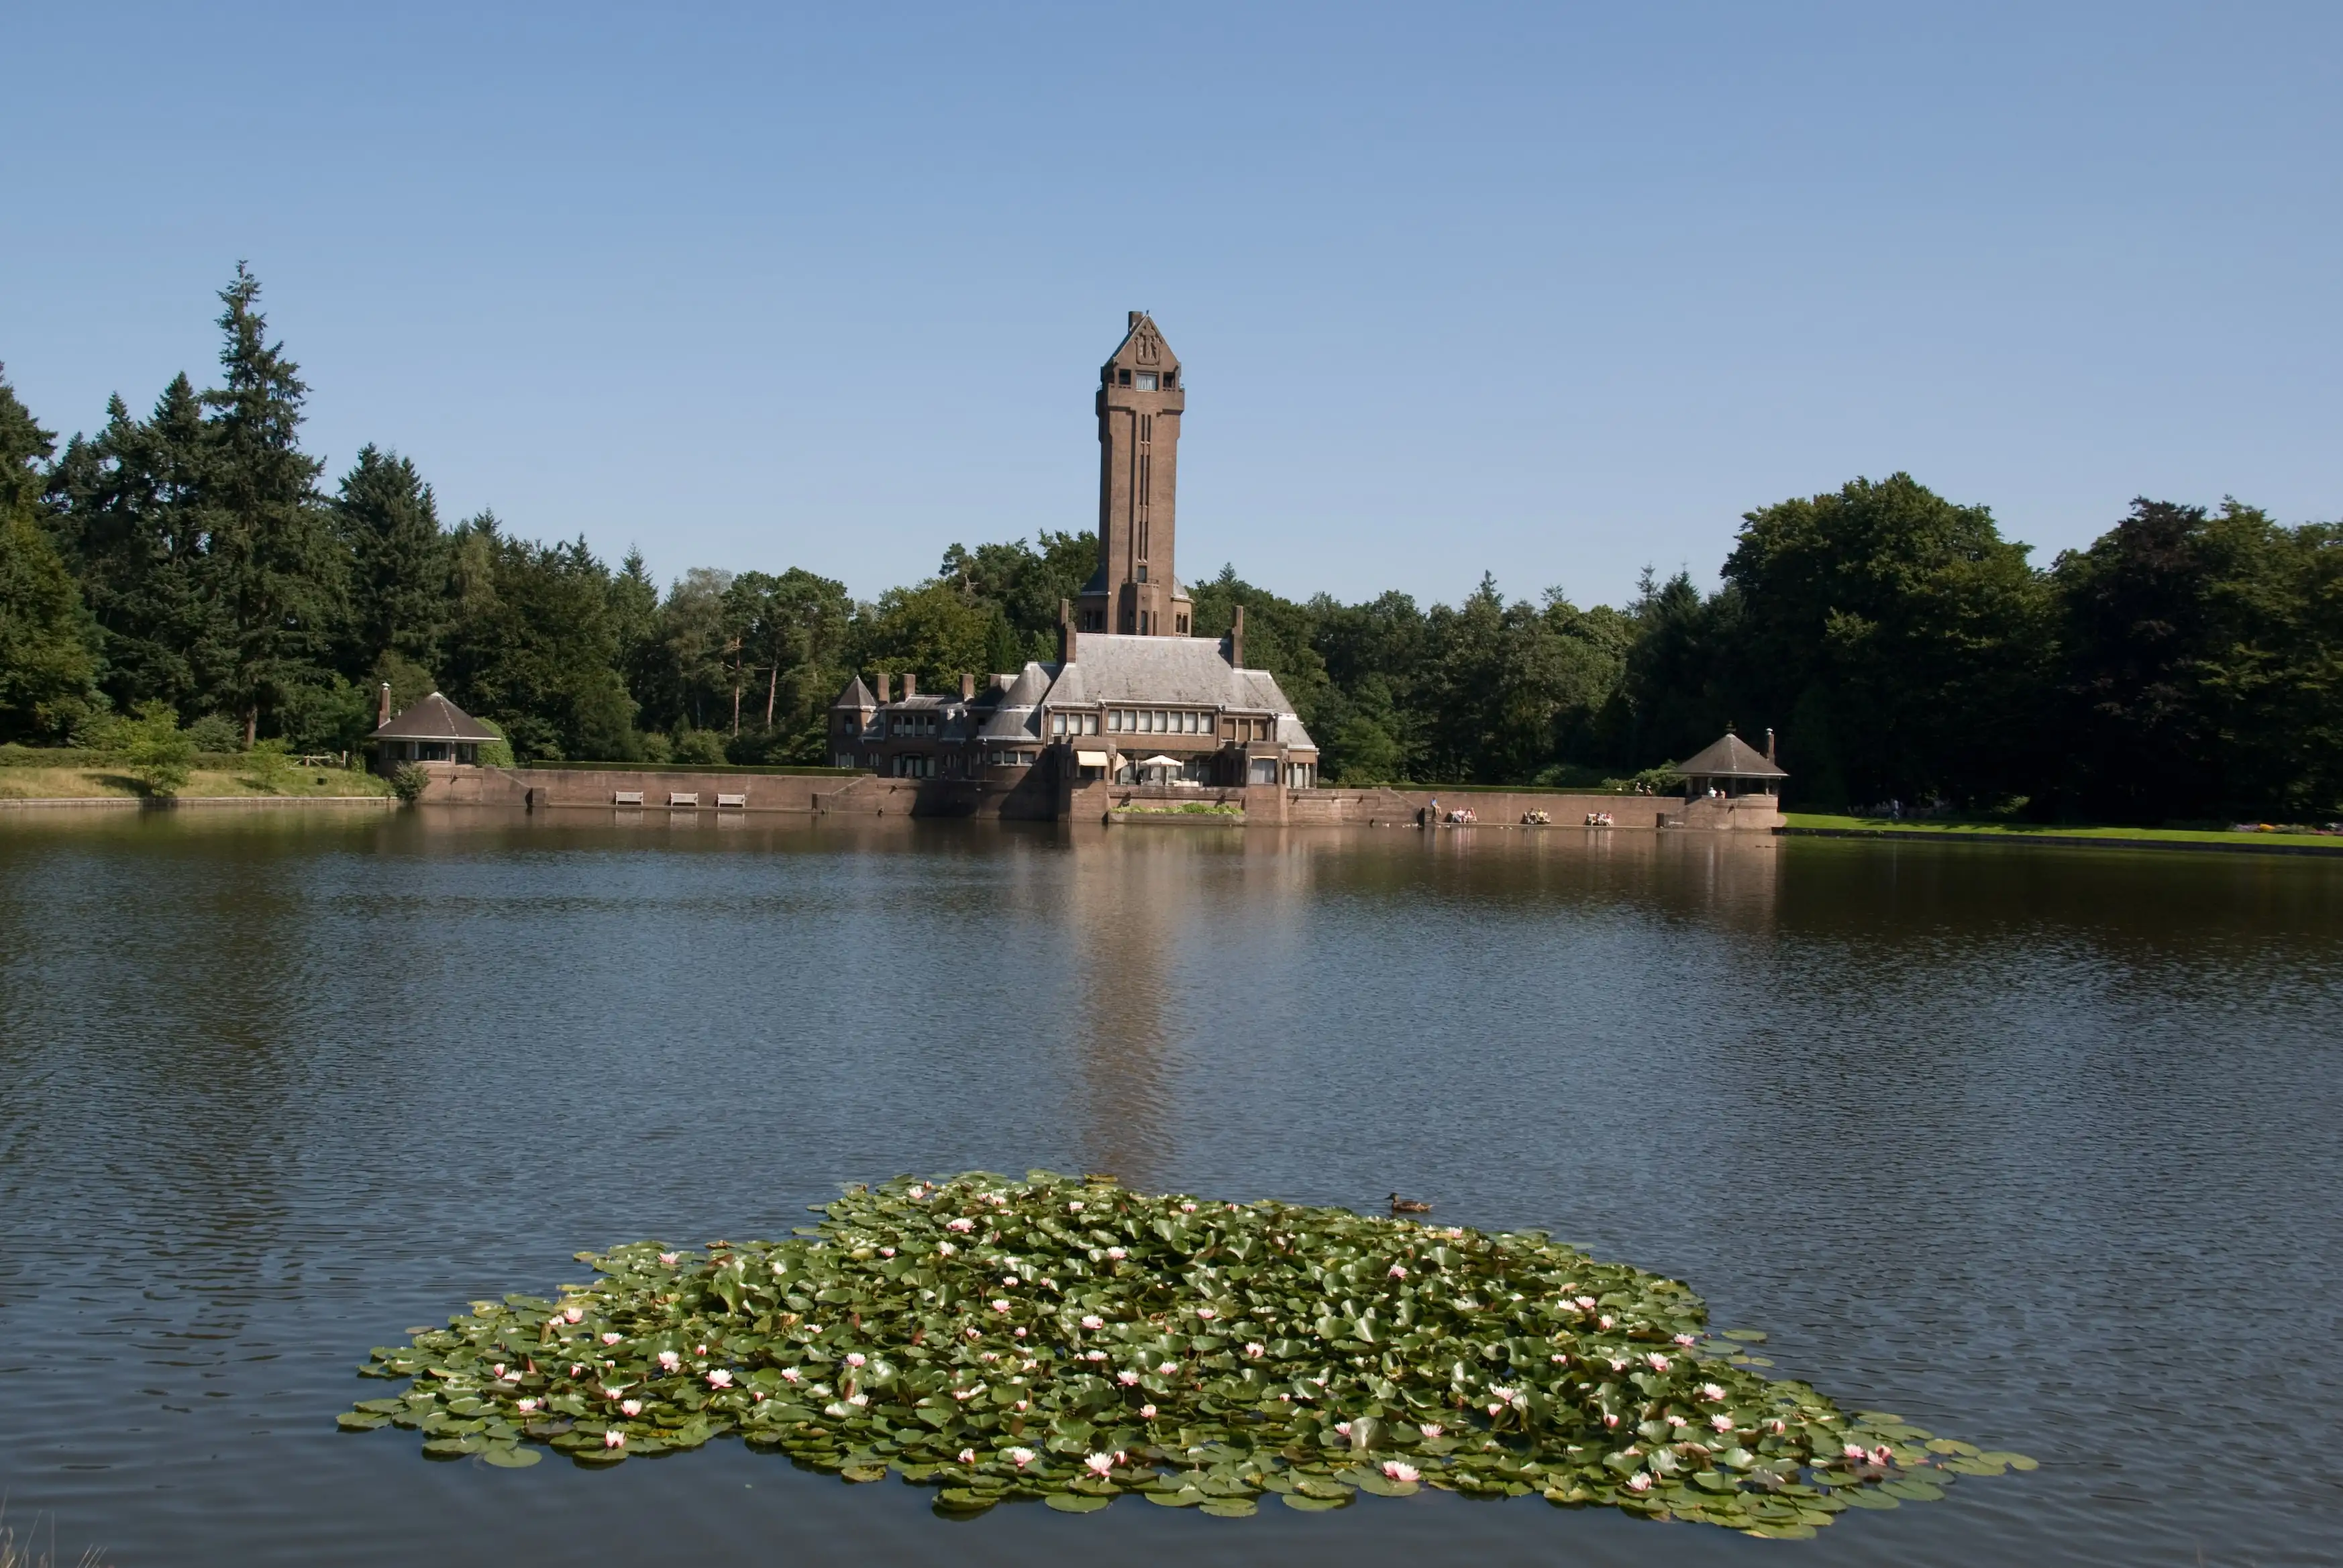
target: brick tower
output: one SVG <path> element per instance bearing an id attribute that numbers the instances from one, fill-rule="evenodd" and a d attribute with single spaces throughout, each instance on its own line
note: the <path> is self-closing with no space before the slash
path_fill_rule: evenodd
<path id="1" fill-rule="evenodd" d="M 1101 453 L 1099 568 L 1079 598 L 1080 629 L 1120 634 L 1190 636 L 1193 605 L 1174 571 L 1176 457 L 1184 397 L 1178 360 L 1146 312 L 1130 312 L 1125 338 L 1102 369 L 1096 402 Z"/>

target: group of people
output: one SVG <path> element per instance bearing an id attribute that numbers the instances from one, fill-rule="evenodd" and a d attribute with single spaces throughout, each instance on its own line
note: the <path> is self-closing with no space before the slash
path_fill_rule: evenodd
<path id="1" fill-rule="evenodd" d="M 1523 813 L 1522 819 L 1523 825 L 1535 825 L 1539 826 L 1551 825 L 1551 814 L 1543 809 L 1532 809 Z"/>
<path id="2" fill-rule="evenodd" d="M 1613 814 L 1606 811 L 1594 811 L 1586 813 L 1584 825 L 1591 828 L 1594 827 L 1608 828 L 1614 826 Z"/>

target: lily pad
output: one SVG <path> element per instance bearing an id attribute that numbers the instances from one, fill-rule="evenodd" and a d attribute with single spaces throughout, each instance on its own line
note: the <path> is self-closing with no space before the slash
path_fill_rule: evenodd
<path id="1" fill-rule="evenodd" d="M 2035 1468 L 2025 1456 L 1939 1438 L 1887 1412 L 1846 1413 L 1805 1382 L 1768 1378 L 1758 1330 L 1708 1331 L 1704 1304 L 1684 1283 L 1600 1259 L 1538 1232 L 1494 1233 L 1268 1201 L 1237 1204 L 1035 1171 L 1021 1181 L 984 1172 L 854 1187 L 787 1239 L 681 1246 L 649 1241 L 578 1255 L 593 1280 L 488 1302 L 374 1352 L 367 1373 L 410 1382 L 403 1398 L 366 1400 L 337 1419 L 345 1429 L 417 1428 L 426 1453 L 518 1468 L 551 1446 L 588 1466 L 694 1447 L 728 1433 L 853 1483 L 900 1477 L 935 1487 L 938 1512 L 960 1518 L 1018 1497 L 1069 1513 L 1098 1512 L 1123 1492 L 1227 1518 L 1253 1515 L 1264 1493 L 1303 1513 L 1434 1487 L 1480 1498 L 1529 1495 L 1783 1537 L 1808 1534 L 1845 1511 L 1935 1499 L 1954 1477 Z"/>

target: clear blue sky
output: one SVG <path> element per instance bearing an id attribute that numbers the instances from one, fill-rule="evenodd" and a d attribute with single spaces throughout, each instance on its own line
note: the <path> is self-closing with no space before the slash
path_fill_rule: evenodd
<path id="1" fill-rule="evenodd" d="M 2231 492 L 2291 521 L 2343 516 L 2343 324 L 2338 302 L 2343 5 L 49 5 L 12 15 L 0 135 L 9 194 L 0 261 L 0 361 L 45 424 L 94 429 L 113 390 L 143 412 L 173 372 L 213 373 L 215 291 L 242 256 L 312 386 L 310 443 L 338 472 L 369 439 L 414 457 L 452 518 L 491 506 L 517 532 L 642 548 L 663 579 L 695 565 L 823 570 L 863 595 L 930 573 L 945 545 L 1095 526 L 1091 379 L 1132 306 L 1154 310 L 1192 381 L 1182 467 L 1181 568 L 1192 580 L 1223 563 L 1285 594 L 1461 596 L 1489 568 L 1508 593 L 1618 601 L 1646 562 L 1711 581 L 1745 509 L 1898 468 L 1996 515 L 2042 559 L 2108 527 L 2136 493 L 2210 503 Z"/>

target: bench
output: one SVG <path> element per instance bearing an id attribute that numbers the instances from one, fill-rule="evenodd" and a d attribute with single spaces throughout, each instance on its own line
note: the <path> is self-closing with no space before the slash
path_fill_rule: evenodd
<path id="1" fill-rule="evenodd" d="M 689 807 L 697 809 L 699 802 L 699 796 L 697 792 L 669 792 L 668 803 L 670 808 Z"/>
<path id="2" fill-rule="evenodd" d="M 745 792 L 734 794 L 719 793 L 714 799 L 717 809 L 745 809 L 747 802 L 747 796 Z"/>
<path id="3" fill-rule="evenodd" d="M 613 805 L 639 807 L 644 804 L 644 795 L 642 791 L 614 791 Z"/>

